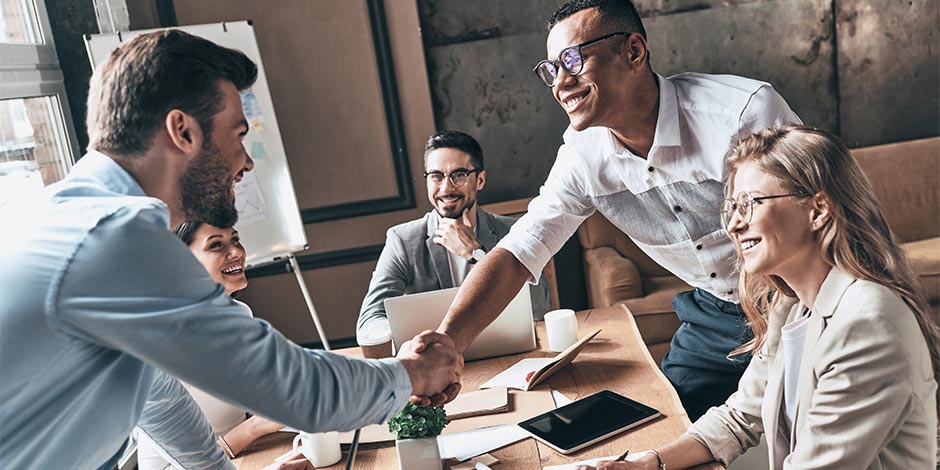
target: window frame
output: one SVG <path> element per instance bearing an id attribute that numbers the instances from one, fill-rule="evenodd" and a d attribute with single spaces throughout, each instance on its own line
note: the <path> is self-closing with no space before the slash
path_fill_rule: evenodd
<path id="1" fill-rule="evenodd" d="M 60 143 L 61 147 L 69 153 L 62 156 L 60 163 L 64 168 L 63 175 L 67 173 L 80 154 L 74 126 L 67 98 L 63 73 L 58 62 L 48 14 L 43 1 L 28 0 L 27 4 L 32 7 L 37 20 L 42 44 L 24 44 L 0 43 L 0 100 L 33 98 L 47 96 L 55 96 L 64 141 Z"/>

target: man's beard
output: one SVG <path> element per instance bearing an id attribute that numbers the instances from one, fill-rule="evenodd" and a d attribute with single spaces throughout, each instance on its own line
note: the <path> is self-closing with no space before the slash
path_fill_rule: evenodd
<path id="1" fill-rule="evenodd" d="M 435 209 L 441 217 L 445 218 L 454 219 L 460 219 L 468 208 L 472 208 L 475 203 L 475 198 L 470 199 L 464 198 L 461 205 L 452 209 L 450 208 L 445 209 L 435 206 Z"/>
<path id="2" fill-rule="evenodd" d="M 207 140 L 202 149 L 201 155 L 194 159 L 180 179 L 181 195 L 181 209 L 186 221 L 196 221 L 203 222 L 216 227 L 227 228 L 234 226 L 238 216 L 234 201 L 230 199 L 231 181 L 226 161 L 218 147 Z"/>

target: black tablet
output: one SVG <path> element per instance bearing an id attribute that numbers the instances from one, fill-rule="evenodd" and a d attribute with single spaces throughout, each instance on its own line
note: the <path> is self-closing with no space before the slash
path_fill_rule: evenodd
<path id="1" fill-rule="evenodd" d="M 604 390 L 598 393 L 519 423 L 520 426 L 536 438 L 563 454 L 568 454 L 660 416 L 659 411 L 608 390 Z"/>

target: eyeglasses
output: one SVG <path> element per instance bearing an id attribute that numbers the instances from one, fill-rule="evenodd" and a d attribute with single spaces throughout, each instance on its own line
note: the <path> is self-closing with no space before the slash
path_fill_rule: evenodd
<path id="1" fill-rule="evenodd" d="M 543 82 L 547 87 L 552 87 L 559 71 L 559 67 L 563 68 L 568 74 L 574 76 L 580 74 L 583 68 L 584 63 L 581 49 L 585 48 L 598 43 L 615 36 L 633 34 L 626 32 L 615 32 L 577 45 L 566 48 L 561 51 L 557 60 L 542 60 L 535 67 L 533 71 Z"/>
<path id="2" fill-rule="evenodd" d="M 454 186 L 462 186 L 466 185 L 471 174 L 478 173 L 483 170 L 477 169 L 471 169 L 459 168 L 447 174 L 437 171 L 425 172 L 424 177 L 429 185 L 439 185 L 443 183 L 446 176 Z"/>
<path id="3" fill-rule="evenodd" d="M 739 215 L 744 224 L 750 223 L 753 213 L 753 206 L 760 203 L 764 200 L 789 197 L 802 197 L 809 196 L 809 193 L 802 192 L 787 194 L 755 197 L 747 192 L 742 192 L 737 195 L 737 200 L 727 199 L 724 200 L 721 210 L 723 224 L 726 229 L 730 228 L 732 219 L 735 212 Z"/>

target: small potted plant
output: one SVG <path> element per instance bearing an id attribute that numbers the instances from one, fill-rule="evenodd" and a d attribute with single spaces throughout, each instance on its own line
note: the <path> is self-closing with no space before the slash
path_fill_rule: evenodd
<path id="1" fill-rule="evenodd" d="M 396 436 L 396 447 L 399 465 L 402 470 L 442 470 L 442 462 L 437 441 L 437 437 L 448 423 L 443 407 L 419 407 L 409 403 L 400 413 L 390 419 L 388 423 L 389 431 Z"/>

